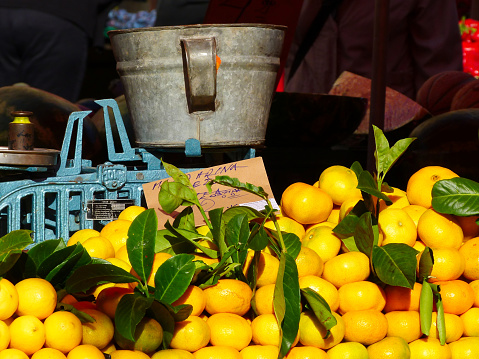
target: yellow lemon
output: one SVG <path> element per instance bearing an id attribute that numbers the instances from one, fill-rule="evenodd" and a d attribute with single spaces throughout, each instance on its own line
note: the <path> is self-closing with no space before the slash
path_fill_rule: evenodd
<path id="1" fill-rule="evenodd" d="M 334 204 L 340 205 L 348 198 L 357 196 L 361 196 L 361 191 L 357 188 L 358 184 L 358 180 L 355 172 L 345 166 L 337 165 L 332 165 L 321 172 L 319 179 L 319 188 L 323 190 L 331 196 Z"/>
<path id="2" fill-rule="evenodd" d="M 56 311 L 44 320 L 45 336 L 45 346 L 47 347 L 56 349 L 65 354 L 80 344 L 82 340 L 82 324 L 79 318 L 71 312 L 65 311 Z"/>

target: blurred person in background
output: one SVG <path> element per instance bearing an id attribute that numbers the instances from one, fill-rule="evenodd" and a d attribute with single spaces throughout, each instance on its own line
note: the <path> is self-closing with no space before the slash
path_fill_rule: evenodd
<path id="1" fill-rule="evenodd" d="M 285 92 L 328 93 L 334 82 L 344 70 L 371 79 L 372 75 L 373 40 L 375 9 L 375 0 L 304 0 L 298 24 L 285 67 Z M 428 78 L 437 73 L 450 70 L 462 71 L 462 51 L 456 0 L 390 0 L 389 9 L 389 35 L 387 45 L 386 85 L 414 99 L 419 88 Z M 325 20 L 323 25 L 321 18 Z"/>
<path id="2" fill-rule="evenodd" d="M 77 101 L 83 82 L 87 64 L 88 51 L 91 46 L 103 47 L 105 39 L 103 34 L 109 10 L 121 1 L 117 0 L 0 0 L 0 87 L 7 86 L 22 82 L 30 86 L 47 91 L 73 102 Z"/>

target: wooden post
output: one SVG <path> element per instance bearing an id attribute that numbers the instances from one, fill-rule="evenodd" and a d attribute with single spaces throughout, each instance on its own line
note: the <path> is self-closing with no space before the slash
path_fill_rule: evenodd
<path id="1" fill-rule="evenodd" d="M 374 154 L 375 146 L 374 133 L 372 127 L 373 124 L 383 130 L 384 128 L 385 103 L 386 83 L 385 79 L 386 75 L 387 53 L 388 28 L 389 16 L 389 0 L 375 0 L 374 28 L 373 43 L 372 73 L 371 84 L 370 111 L 367 162 L 367 170 L 372 173 L 376 170 Z"/>

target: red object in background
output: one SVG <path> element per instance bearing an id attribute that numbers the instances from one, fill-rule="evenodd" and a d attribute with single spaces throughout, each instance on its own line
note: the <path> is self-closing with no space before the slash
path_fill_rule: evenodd
<path id="1" fill-rule="evenodd" d="M 278 85 L 276 89 L 276 92 L 284 92 L 284 72 L 282 72 L 279 80 Z"/>
<path id="2" fill-rule="evenodd" d="M 471 74 L 476 77 L 479 77 L 479 21 L 471 19 L 462 18 L 459 24 L 462 39 L 463 57 L 463 71 Z"/>

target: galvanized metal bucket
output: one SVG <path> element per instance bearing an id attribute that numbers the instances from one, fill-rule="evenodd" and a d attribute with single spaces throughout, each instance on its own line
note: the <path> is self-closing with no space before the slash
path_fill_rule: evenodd
<path id="1" fill-rule="evenodd" d="M 203 147 L 251 146 L 264 143 L 269 114 L 286 27 L 260 24 L 232 24 L 228 25 L 194 25 L 146 28 L 109 31 L 109 35 L 117 65 L 117 69 L 125 89 L 125 97 L 129 109 L 137 143 L 141 147 L 184 147 L 187 140 L 196 138 Z"/>

